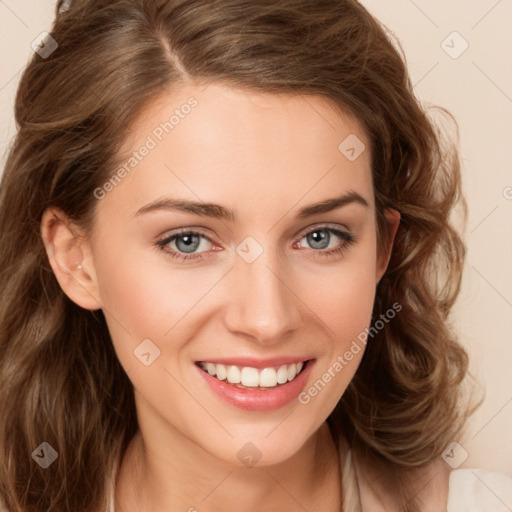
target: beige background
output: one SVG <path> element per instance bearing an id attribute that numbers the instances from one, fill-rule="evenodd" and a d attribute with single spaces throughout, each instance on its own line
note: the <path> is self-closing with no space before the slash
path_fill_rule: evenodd
<path id="1" fill-rule="evenodd" d="M 471 420 L 466 438 L 458 441 L 469 456 L 461 467 L 478 467 L 512 473 L 512 280 L 512 127 L 512 32 L 509 27 L 512 16 L 512 0 L 496 0 L 364 0 L 363 4 L 395 33 L 404 47 L 416 93 L 422 101 L 445 106 L 454 114 L 460 125 L 465 190 L 470 209 L 467 236 L 469 253 L 462 293 L 454 314 L 454 324 L 471 356 L 473 372 L 486 391 L 486 401 Z M 15 130 L 12 111 L 15 91 L 19 75 L 32 51 L 30 44 L 41 32 L 50 29 L 55 0 L 0 0 L 0 154 L 2 168 L 7 148 Z M 458 58 L 454 58 L 465 46 L 465 40 L 469 46 Z M 462 448 L 457 448 L 456 455 L 461 458 Z"/>

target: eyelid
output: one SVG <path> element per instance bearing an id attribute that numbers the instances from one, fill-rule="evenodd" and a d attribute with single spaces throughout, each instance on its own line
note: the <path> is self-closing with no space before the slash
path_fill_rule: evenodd
<path id="1" fill-rule="evenodd" d="M 209 257 L 211 252 L 218 252 L 214 249 L 197 253 L 184 253 L 171 249 L 166 249 L 166 246 L 183 234 L 195 235 L 203 238 L 212 244 L 219 246 L 212 239 L 212 237 L 206 234 L 202 228 L 188 227 L 181 227 L 169 234 L 166 234 L 158 238 L 156 245 L 171 256 L 183 261 L 190 260 L 200 260 L 204 257 Z M 331 249 L 327 251 L 323 250 L 318 251 L 311 249 L 315 257 L 327 257 L 331 254 L 344 249 L 347 244 L 358 241 L 357 239 L 346 226 L 332 223 L 318 223 L 309 226 L 300 231 L 299 234 L 295 235 L 293 245 L 294 245 L 308 235 L 317 230 L 325 230 L 329 231 L 342 240 L 341 246 L 336 249 Z"/>
<path id="2" fill-rule="evenodd" d="M 181 227 L 171 233 L 167 232 L 163 235 L 158 237 L 157 242 L 165 241 L 181 234 L 193 234 L 202 236 L 212 243 L 215 243 L 210 235 L 205 232 L 204 228 L 188 227 Z M 311 225 L 304 228 L 295 235 L 293 239 L 300 239 L 316 229 L 322 229 L 331 228 L 335 230 L 344 231 L 348 234 L 351 234 L 351 230 L 347 226 L 333 223 L 323 223 L 319 222 Z"/>
<path id="3" fill-rule="evenodd" d="M 165 234 L 157 238 L 156 244 L 162 246 L 166 245 L 181 235 L 189 234 L 194 235 L 200 236 L 207 240 L 211 243 L 215 245 L 215 243 L 210 235 L 206 234 L 201 228 L 188 227 L 184 228 L 178 228 L 178 230 L 173 232 Z"/>
<path id="4" fill-rule="evenodd" d="M 351 230 L 347 226 L 333 223 L 316 223 L 305 228 L 299 232 L 296 236 L 301 238 L 306 235 L 313 231 L 321 229 L 333 229 L 333 230 L 346 232 L 347 234 L 351 234 Z"/>
<path id="5" fill-rule="evenodd" d="M 173 231 L 166 231 L 164 234 L 157 237 L 157 243 L 168 240 L 174 237 L 185 234 L 192 234 L 204 237 L 204 238 L 213 243 L 213 237 L 209 233 L 209 231 L 205 231 L 204 228 L 188 227 L 184 227 L 182 228 L 178 228 Z"/>

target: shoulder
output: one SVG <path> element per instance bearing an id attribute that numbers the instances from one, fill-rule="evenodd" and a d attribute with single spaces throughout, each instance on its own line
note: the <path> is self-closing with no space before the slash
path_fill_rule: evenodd
<path id="1" fill-rule="evenodd" d="M 451 471 L 449 479 L 448 512 L 510 512 L 512 509 L 512 476 L 505 473 L 495 472 L 482 469 L 459 469 Z"/>

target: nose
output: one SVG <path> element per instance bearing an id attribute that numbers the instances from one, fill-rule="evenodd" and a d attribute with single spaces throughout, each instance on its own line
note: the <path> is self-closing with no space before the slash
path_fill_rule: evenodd
<path id="1" fill-rule="evenodd" d="M 230 272 L 229 295 L 225 318 L 227 328 L 235 334 L 248 336 L 260 343 L 268 345 L 278 343 L 299 327 L 301 321 L 300 300 L 294 292 L 293 279 L 290 272 L 285 270 L 283 265 L 277 265 L 276 259 L 265 250 L 262 255 L 252 263 L 248 263 L 241 258 L 237 258 L 234 270 Z"/>

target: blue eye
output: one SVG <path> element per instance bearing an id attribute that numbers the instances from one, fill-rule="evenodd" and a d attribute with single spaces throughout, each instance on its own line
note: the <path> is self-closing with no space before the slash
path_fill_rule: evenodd
<path id="1" fill-rule="evenodd" d="M 351 233 L 327 226 L 321 226 L 309 231 L 302 236 L 300 240 L 305 239 L 310 247 L 313 249 L 314 257 L 330 257 L 340 255 L 343 251 L 347 249 L 349 245 L 355 242 L 355 238 Z M 334 239 L 334 247 L 330 244 Z M 336 243 L 336 239 L 340 240 Z"/>
<path id="2" fill-rule="evenodd" d="M 340 255 L 348 246 L 356 241 L 354 236 L 348 232 L 338 229 L 326 226 L 322 226 L 313 229 L 302 235 L 299 240 L 301 249 L 303 247 L 302 240 L 305 239 L 312 250 L 314 257 L 326 258 Z M 158 241 L 156 245 L 170 256 L 181 261 L 190 260 L 198 260 L 203 258 L 203 253 L 207 253 L 211 252 L 206 248 L 202 251 L 198 251 L 199 248 L 213 243 L 209 237 L 202 233 L 197 231 L 184 230 Z M 334 245 L 330 244 L 334 241 Z"/>
<path id="3" fill-rule="evenodd" d="M 336 231 L 331 228 L 318 228 L 306 234 L 303 238 L 305 238 L 311 246 L 312 248 L 321 250 L 329 248 L 329 245 L 333 238 L 333 233 L 336 237 L 346 239 L 346 234 L 340 231 Z"/>
<path id="4" fill-rule="evenodd" d="M 191 234 L 186 234 L 175 237 L 176 245 L 180 251 L 187 253 L 191 253 L 195 251 L 199 246 L 201 241 L 199 235 L 190 233 Z M 183 243 L 180 248 L 179 242 Z"/>
<path id="5" fill-rule="evenodd" d="M 172 257 L 181 260 L 197 259 L 202 257 L 200 252 L 198 253 L 194 252 L 201 244 L 202 239 L 212 243 L 210 239 L 201 233 L 193 231 L 183 231 L 183 232 L 175 234 L 157 242 L 158 246 Z M 172 243 L 175 243 L 176 249 L 169 247 Z"/>

